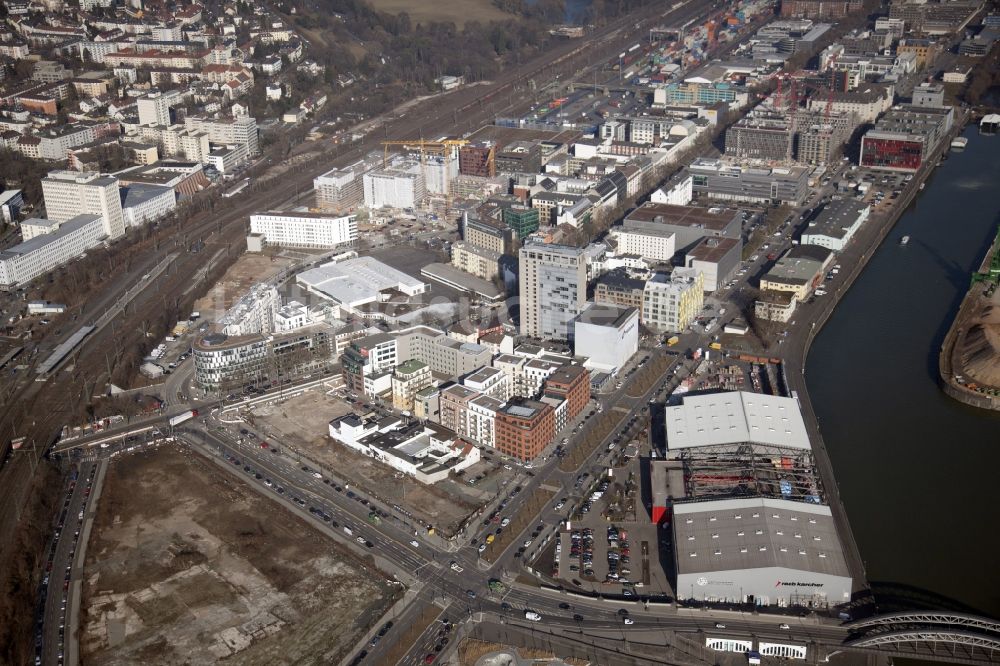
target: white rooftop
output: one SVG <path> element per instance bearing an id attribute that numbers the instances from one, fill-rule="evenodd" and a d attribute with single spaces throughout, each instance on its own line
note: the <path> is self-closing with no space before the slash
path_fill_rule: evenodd
<path id="1" fill-rule="evenodd" d="M 297 275 L 297 282 L 311 290 L 326 296 L 344 305 L 352 307 L 375 301 L 379 292 L 388 289 L 395 289 L 411 295 L 425 291 L 425 283 L 371 257 L 364 256 L 326 264 Z"/>
<path id="2" fill-rule="evenodd" d="M 681 405 L 666 408 L 667 449 L 674 450 L 687 448 L 750 442 L 781 447 L 809 450 L 811 446 L 796 399 L 746 392 L 723 392 L 719 393 L 685 397 Z"/>

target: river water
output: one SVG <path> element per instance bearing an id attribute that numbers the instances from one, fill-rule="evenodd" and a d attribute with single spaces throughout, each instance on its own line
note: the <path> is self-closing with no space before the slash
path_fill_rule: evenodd
<path id="1" fill-rule="evenodd" d="M 807 360 L 806 379 L 852 527 L 871 580 L 904 583 L 953 598 L 998 618 L 1000 613 L 1000 414 L 967 407 L 945 396 L 938 387 L 937 362 L 941 342 L 1000 221 L 1000 136 L 979 136 L 975 125 L 963 133 L 970 140 L 966 151 L 952 153 L 896 225 L 815 341 Z M 898 245 L 903 234 L 912 237 L 907 247 Z"/>

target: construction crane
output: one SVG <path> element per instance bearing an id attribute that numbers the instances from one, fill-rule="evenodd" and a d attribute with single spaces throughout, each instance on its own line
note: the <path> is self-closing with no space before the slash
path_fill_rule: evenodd
<path id="1" fill-rule="evenodd" d="M 384 150 L 383 161 L 383 168 L 388 166 L 390 148 L 397 147 L 405 151 L 419 151 L 421 167 L 426 169 L 428 155 L 433 156 L 439 156 L 444 160 L 446 173 L 450 168 L 450 163 L 456 150 L 470 143 L 467 139 L 443 139 L 432 141 L 419 139 L 417 140 L 398 140 L 382 142 Z M 445 175 L 445 202 L 446 210 L 451 209 L 452 197 L 450 179 Z M 491 163 L 493 159 L 492 149 L 489 156 Z"/>
<path id="2" fill-rule="evenodd" d="M 405 151 L 419 151 L 421 163 L 425 163 L 428 155 L 444 157 L 446 160 L 451 158 L 451 154 L 455 148 L 459 148 L 468 144 L 469 140 L 459 139 L 445 139 L 437 141 L 419 140 L 405 140 L 383 141 L 384 152 L 383 167 L 387 166 L 390 148 L 395 147 L 401 148 Z"/>

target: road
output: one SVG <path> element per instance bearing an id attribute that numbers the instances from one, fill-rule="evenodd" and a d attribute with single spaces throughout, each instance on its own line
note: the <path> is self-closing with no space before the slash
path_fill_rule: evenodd
<path id="1" fill-rule="evenodd" d="M 66 662 L 68 643 L 66 629 L 74 604 L 79 604 L 79 586 L 74 584 L 80 579 L 82 572 L 80 562 L 82 554 L 81 543 L 86 544 L 86 525 L 97 503 L 90 501 L 94 495 L 94 484 L 100 470 L 107 465 L 105 461 L 100 463 L 88 462 L 81 464 L 65 489 L 59 515 L 53 528 L 54 538 L 46 560 L 45 571 L 40 591 L 39 616 L 36 621 L 35 632 L 35 664 L 60 665 Z"/>

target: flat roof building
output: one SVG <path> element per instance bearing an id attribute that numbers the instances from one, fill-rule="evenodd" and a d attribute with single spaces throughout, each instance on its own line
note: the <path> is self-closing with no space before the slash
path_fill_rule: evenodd
<path id="1" fill-rule="evenodd" d="M 358 239 L 358 232 L 356 216 L 350 215 L 339 217 L 308 212 L 287 211 L 289 212 L 269 212 L 253 214 L 250 218 L 250 227 L 251 233 L 263 235 L 269 245 L 306 248 L 329 249 L 353 244 Z"/>
<path id="2" fill-rule="evenodd" d="M 663 234 L 669 233 L 674 235 L 676 251 L 687 252 L 704 237 L 740 238 L 742 220 L 740 212 L 735 209 L 720 207 L 680 206 L 668 204 L 647 203 L 630 212 L 623 220 L 623 231 L 632 232 Z"/>
<path id="3" fill-rule="evenodd" d="M 799 205 L 804 201 L 808 192 L 809 169 L 802 167 L 745 167 L 731 161 L 703 158 L 698 158 L 685 170 L 692 178 L 692 189 L 695 195 L 724 200 L 752 203 L 783 203 Z"/>
<path id="4" fill-rule="evenodd" d="M 577 356 L 586 357 L 585 366 L 594 370 L 613 372 L 623 367 L 638 349 L 639 309 L 632 307 L 592 303 L 574 320 L 573 333 L 574 352 Z"/>
<path id="5" fill-rule="evenodd" d="M 295 280 L 309 291 L 328 299 L 349 310 L 377 300 L 380 292 L 388 290 L 396 290 L 408 296 L 414 296 L 430 291 L 430 285 L 393 268 L 371 257 L 363 256 L 326 264 L 299 274 Z"/>

